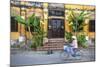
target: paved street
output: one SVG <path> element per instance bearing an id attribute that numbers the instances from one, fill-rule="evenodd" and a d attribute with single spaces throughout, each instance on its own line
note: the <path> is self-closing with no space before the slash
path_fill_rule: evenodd
<path id="1" fill-rule="evenodd" d="M 19 65 L 31 65 L 46 64 L 50 64 L 65 63 L 79 62 L 90 61 L 94 61 L 95 59 L 95 53 L 94 48 L 90 48 L 88 49 L 82 49 L 83 51 L 84 56 L 80 59 L 76 59 L 75 57 L 71 57 L 65 60 L 62 60 L 59 55 L 60 55 L 60 51 L 54 51 L 53 54 L 49 54 L 48 56 L 47 52 L 43 51 L 42 52 L 38 51 L 39 52 L 30 51 L 26 51 L 12 50 L 11 53 L 11 64 L 12 66 Z"/>

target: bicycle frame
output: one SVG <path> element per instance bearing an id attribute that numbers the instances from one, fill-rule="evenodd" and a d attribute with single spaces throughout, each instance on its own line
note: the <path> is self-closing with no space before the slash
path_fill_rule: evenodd
<path id="1" fill-rule="evenodd" d="M 67 47 L 64 51 L 68 54 L 73 55 L 75 52 L 73 47 L 71 47 L 67 46 Z"/>

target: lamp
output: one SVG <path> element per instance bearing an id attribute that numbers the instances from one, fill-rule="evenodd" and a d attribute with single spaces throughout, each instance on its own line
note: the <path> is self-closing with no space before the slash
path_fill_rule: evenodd
<path id="1" fill-rule="evenodd" d="M 65 13 L 69 12 L 67 11 L 69 10 L 65 10 Z"/>
<path id="2" fill-rule="evenodd" d="M 23 10 L 27 9 L 25 7 L 21 7 L 22 11 Z"/>
<path id="3" fill-rule="evenodd" d="M 44 12 L 48 12 L 48 8 L 47 10 L 45 7 Z"/>
<path id="4" fill-rule="evenodd" d="M 85 24 L 88 24 L 89 23 L 89 19 L 85 19 Z"/>

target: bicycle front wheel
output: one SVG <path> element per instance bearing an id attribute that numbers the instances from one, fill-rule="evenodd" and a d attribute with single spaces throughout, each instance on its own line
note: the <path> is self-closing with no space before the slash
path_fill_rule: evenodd
<path id="1" fill-rule="evenodd" d="M 64 60 L 69 58 L 69 54 L 67 52 L 63 51 L 60 53 L 60 58 Z"/>
<path id="2" fill-rule="evenodd" d="M 82 59 L 84 57 L 83 52 L 84 51 L 80 50 L 76 52 L 77 57 L 80 59 Z"/>

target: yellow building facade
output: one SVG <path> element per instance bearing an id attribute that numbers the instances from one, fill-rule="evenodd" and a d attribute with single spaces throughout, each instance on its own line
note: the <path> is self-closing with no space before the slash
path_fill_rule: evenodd
<path id="1" fill-rule="evenodd" d="M 45 3 L 40 3 L 42 4 L 42 8 L 40 7 L 34 7 L 36 8 L 32 7 L 29 7 L 25 9 L 25 10 L 15 5 L 11 5 L 11 16 L 21 15 L 24 19 L 27 19 L 30 15 L 31 17 L 32 13 L 34 13 L 41 18 L 41 24 L 44 29 L 45 32 L 47 32 L 46 35 L 48 36 L 49 35 L 48 30 L 50 29 L 48 29 L 50 25 L 49 24 L 49 19 L 55 18 L 60 19 L 62 19 L 64 23 L 64 27 L 63 25 L 64 29 L 64 32 L 66 31 L 70 32 L 71 30 L 68 24 L 68 13 L 70 9 L 71 9 L 78 13 L 79 12 L 83 11 L 84 9 L 86 12 L 90 12 L 91 13 L 91 17 L 90 18 L 85 20 L 85 24 L 86 22 L 87 24 L 88 25 L 84 26 L 84 30 L 86 34 L 90 37 L 95 37 L 95 30 L 94 32 L 90 32 L 89 29 L 89 25 L 90 21 L 89 23 L 90 20 L 95 20 L 95 6 L 86 5 L 82 5 L 70 4 L 63 4 L 64 10 L 64 16 L 49 16 L 49 4 L 51 3 L 47 3 L 43 2 Z M 19 39 L 17 38 L 21 35 L 19 34 L 25 34 L 29 40 L 30 37 L 31 39 L 31 34 L 27 31 L 25 30 L 25 26 L 23 26 L 23 25 L 18 23 L 18 28 L 17 26 L 18 30 L 15 32 L 11 31 L 11 39 Z M 26 4 L 29 2 L 23 2 L 25 3 L 21 2 L 22 4 Z M 64 35 L 64 33 L 62 34 Z"/>

